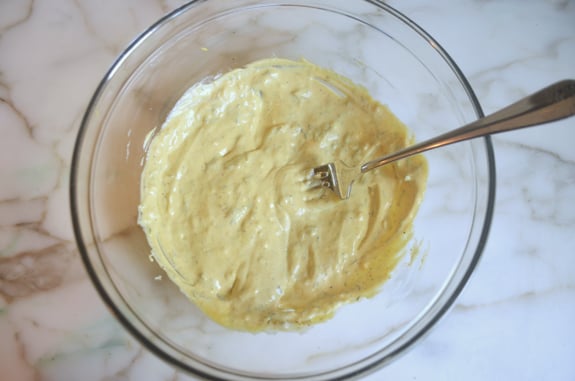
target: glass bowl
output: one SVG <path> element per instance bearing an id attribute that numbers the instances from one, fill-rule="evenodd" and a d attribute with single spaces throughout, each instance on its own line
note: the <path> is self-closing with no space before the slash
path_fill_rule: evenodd
<path id="1" fill-rule="evenodd" d="M 225 1 L 194 1 L 161 19 L 133 42 L 119 57 L 97 88 L 83 119 L 73 155 L 71 179 L 71 204 L 75 235 L 85 266 L 98 292 L 123 325 L 148 349 L 170 363 L 196 375 L 210 379 L 246 380 L 263 379 L 288 380 L 307 379 L 324 380 L 360 377 L 394 360 L 426 333 L 451 306 L 476 266 L 487 238 L 493 210 L 495 180 L 493 151 L 489 138 L 465 142 L 426 153 L 429 165 L 428 188 L 414 224 L 414 239 L 409 244 L 423 247 L 419 256 L 405 256 L 376 296 L 338 309 L 333 319 L 302 331 L 254 334 L 230 330 L 213 323 L 188 301 L 149 258 L 151 251 L 137 221 L 141 172 L 145 153 L 143 144 L 150 131 L 161 125 L 177 99 L 193 84 L 203 79 L 262 58 L 277 57 L 307 60 L 340 73 L 368 89 L 374 98 L 387 105 L 413 132 L 419 141 L 477 119 L 483 113 L 464 75 L 436 41 L 409 19 L 380 1 L 286 0 L 247 0 Z"/>

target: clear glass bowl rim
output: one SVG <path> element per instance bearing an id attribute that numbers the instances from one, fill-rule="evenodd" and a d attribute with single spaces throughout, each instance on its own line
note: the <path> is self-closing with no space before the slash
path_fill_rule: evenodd
<path id="1" fill-rule="evenodd" d="M 123 327 L 146 348 L 163 360 L 196 376 L 211 380 L 226 380 L 192 367 L 184 362 L 166 353 L 139 331 L 108 294 L 92 264 L 80 226 L 78 195 L 78 166 L 88 123 L 101 94 L 119 66 L 137 48 L 139 44 L 160 27 L 204 0 L 192 0 L 184 5 L 164 15 L 133 40 L 114 61 L 97 87 L 87 107 L 82 119 L 75 143 L 72 158 L 69 183 L 70 207 L 75 238 L 83 262 L 88 275 L 101 298 Z M 496 182 L 495 158 L 491 138 L 487 136 L 482 138 L 487 158 L 487 170 L 488 174 L 487 185 L 487 202 L 484 217 L 484 221 L 474 253 L 469 265 L 450 296 L 429 320 L 424 323 L 416 333 L 389 355 L 350 371 L 336 370 L 329 380 L 350 380 L 375 371 L 405 352 L 405 350 L 424 337 L 452 306 L 467 283 L 479 261 L 487 241 L 494 211 Z M 451 69 L 464 89 L 478 118 L 484 116 L 481 106 L 471 86 L 461 70 L 439 43 L 417 24 L 399 11 L 379 0 L 363 0 L 383 10 L 408 26 L 431 45 Z"/>

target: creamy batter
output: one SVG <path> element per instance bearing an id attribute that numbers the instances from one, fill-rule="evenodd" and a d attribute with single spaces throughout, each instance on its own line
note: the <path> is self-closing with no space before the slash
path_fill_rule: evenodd
<path id="1" fill-rule="evenodd" d="M 313 167 L 339 159 L 351 165 L 359 164 L 403 147 L 413 141 L 409 131 L 388 109 L 371 98 L 365 89 L 330 71 L 304 61 L 269 59 L 256 62 L 189 89 L 178 102 L 150 144 L 142 176 L 139 221 L 145 232 L 156 260 L 187 297 L 216 322 L 233 329 L 255 331 L 301 328 L 330 318 L 339 304 L 373 295 L 389 276 L 411 236 L 411 225 L 425 188 L 427 165 L 422 155 L 407 159 L 367 172 L 355 182 L 350 199 L 343 201 L 327 188 L 310 188 L 309 175 Z"/>

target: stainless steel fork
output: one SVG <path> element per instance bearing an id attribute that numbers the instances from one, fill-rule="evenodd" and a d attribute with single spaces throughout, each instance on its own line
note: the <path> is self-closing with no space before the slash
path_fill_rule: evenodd
<path id="1" fill-rule="evenodd" d="M 563 80 L 536 92 L 488 116 L 479 119 L 464 126 L 383 157 L 370 161 L 360 166 L 351 167 L 339 160 L 313 168 L 312 175 L 320 180 L 321 185 L 332 190 L 342 199 L 349 199 L 351 192 L 352 184 L 361 174 L 394 161 L 437 148 L 478 137 L 543 124 L 575 115 L 575 80 Z"/>

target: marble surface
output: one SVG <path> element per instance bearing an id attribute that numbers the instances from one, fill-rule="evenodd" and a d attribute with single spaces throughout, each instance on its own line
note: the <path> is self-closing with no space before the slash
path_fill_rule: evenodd
<path id="1" fill-rule="evenodd" d="M 119 51 L 149 24 L 184 2 L 173 0 L 129 0 L 98 2 L 91 0 L 0 0 L 0 380 L 192 380 L 153 356 L 124 331 L 103 304 L 83 270 L 73 238 L 68 202 L 68 183 L 71 154 L 80 119 L 94 88 Z M 538 380 L 574 380 L 575 376 L 575 192 L 575 118 L 544 127 L 507 133 L 494 138 L 498 175 L 496 209 L 489 241 L 479 268 L 449 314 L 411 351 L 367 380 L 474 380 L 497 379 Z M 392 4 L 432 34 L 460 66 L 469 79 L 486 113 L 556 80 L 575 77 L 575 0 L 520 0 L 404 1 L 392 0 Z"/>

